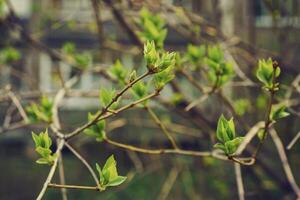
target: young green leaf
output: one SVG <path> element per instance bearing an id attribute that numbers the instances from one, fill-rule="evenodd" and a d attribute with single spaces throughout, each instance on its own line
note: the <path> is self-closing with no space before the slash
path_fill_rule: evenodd
<path id="1" fill-rule="evenodd" d="M 102 120 L 84 130 L 84 133 L 89 136 L 95 137 L 97 142 L 102 142 L 105 137 L 106 137 L 105 126 L 106 125 L 105 120 Z M 94 120 L 97 114 L 97 113 L 94 115 L 90 113 L 88 113 L 88 120 L 90 121 Z"/>
<path id="2" fill-rule="evenodd" d="M 283 118 L 289 116 L 289 113 L 284 110 L 286 110 L 286 106 L 282 105 L 274 105 L 276 106 L 272 106 L 272 109 L 270 115 L 270 119 L 273 121 L 275 121 L 281 118 Z"/>
<path id="3" fill-rule="evenodd" d="M 132 92 L 134 96 L 136 99 L 140 99 L 146 96 L 147 94 L 147 88 L 144 82 L 143 81 L 139 81 L 141 82 L 138 82 L 132 86 Z"/>
<path id="4" fill-rule="evenodd" d="M 115 90 L 111 90 L 104 88 L 103 87 L 100 91 L 99 98 L 100 98 L 100 102 L 103 107 L 107 107 L 113 100 L 113 99 L 116 95 L 116 91 Z M 110 106 L 111 109 L 115 109 L 118 105 L 119 100 L 115 102 Z"/>
<path id="5" fill-rule="evenodd" d="M 52 109 L 53 103 L 47 96 L 43 95 L 41 99 L 40 104 L 33 103 L 29 106 L 25 107 L 25 109 L 26 111 L 30 122 L 33 123 L 43 121 L 41 122 L 51 123 L 52 119 Z"/>
<path id="6" fill-rule="evenodd" d="M 196 45 L 189 44 L 187 47 L 187 51 L 185 56 L 190 63 L 191 61 L 191 63 L 196 65 L 197 64 L 201 61 L 202 61 L 206 53 L 206 49 L 205 45 L 196 46 Z"/>
<path id="7" fill-rule="evenodd" d="M 218 121 L 217 130 L 217 136 L 218 140 L 222 142 L 226 142 L 230 140 L 234 139 L 235 135 L 235 129 L 232 117 L 229 121 L 222 115 L 221 116 Z"/>
<path id="8" fill-rule="evenodd" d="M 277 78 L 280 74 L 280 69 L 278 66 L 276 67 L 273 66 L 273 62 L 271 58 L 267 59 L 269 60 L 260 59 L 258 64 L 258 68 L 256 72 L 256 76 L 263 84 L 266 89 L 270 89 L 276 87 L 277 85 L 273 79 Z"/>
<path id="9" fill-rule="evenodd" d="M 45 132 L 42 132 L 38 135 L 33 132 L 32 133 L 32 137 L 35 144 L 35 149 L 37 153 L 42 157 L 36 161 L 39 164 L 52 164 L 57 156 L 57 154 L 53 154 L 51 149 L 52 141 L 48 134 L 47 128 Z"/>
<path id="10" fill-rule="evenodd" d="M 128 71 L 122 64 L 118 59 L 112 66 L 112 67 L 109 68 L 108 71 L 109 76 L 116 80 L 121 84 L 124 85 L 126 83 L 126 79 L 128 72 Z"/>
<path id="11" fill-rule="evenodd" d="M 243 141 L 243 137 L 239 137 L 235 138 L 229 141 L 225 142 L 225 152 L 227 155 L 231 155 L 234 154 L 238 147 L 241 143 Z"/>
<path id="12" fill-rule="evenodd" d="M 105 164 L 101 170 L 101 168 L 96 162 L 96 168 L 99 174 L 100 180 L 100 184 L 103 189 L 106 189 L 106 187 L 113 186 L 117 186 L 124 182 L 125 181 L 127 177 L 123 176 L 119 176 L 117 170 L 115 158 L 112 154 L 107 160 Z"/>

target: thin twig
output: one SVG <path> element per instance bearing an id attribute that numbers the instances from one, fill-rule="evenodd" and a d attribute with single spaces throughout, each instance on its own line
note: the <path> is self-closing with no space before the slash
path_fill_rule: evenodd
<path id="1" fill-rule="evenodd" d="M 178 145 L 177 145 L 175 140 L 171 134 L 167 129 L 160 119 L 158 117 L 150 107 L 146 105 L 145 108 L 150 115 L 154 122 L 160 127 L 163 132 L 167 137 L 171 143 L 173 147 L 173 148 L 178 149 Z"/>
<path id="2" fill-rule="evenodd" d="M 59 174 L 60 184 L 61 184 L 65 185 L 66 183 L 65 178 L 64 167 L 63 162 L 63 158 L 62 153 L 59 157 L 58 162 L 58 166 Z M 67 192 L 66 188 L 61 188 L 62 199 L 64 200 L 68 200 L 67 193 Z"/>
<path id="3" fill-rule="evenodd" d="M 29 121 L 28 117 L 19 100 L 15 95 L 13 92 L 9 91 L 8 90 L 8 95 L 11 99 L 13 103 L 14 103 L 23 119 L 25 122 L 25 123 L 29 122 Z"/>
<path id="4" fill-rule="evenodd" d="M 95 116 L 95 118 L 82 126 L 76 129 L 72 132 L 66 135 L 66 139 L 72 138 L 73 137 L 79 134 L 84 130 L 87 128 L 88 128 L 93 125 L 98 121 L 101 116 L 105 114 L 112 104 L 113 104 L 129 89 L 136 83 L 149 75 L 153 73 L 149 71 L 147 71 L 147 72 L 140 76 L 136 79 L 125 86 L 121 91 L 117 93 L 108 105 L 104 108 L 103 108 L 101 112 Z"/>
<path id="5" fill-rule="evenodd" d="M 51 183 L 47 186 L 54 188 L 58 188 L 73 189 L 88 190 L 92 190 L 99 191 L 99 188 L 96 186 L 87 186 L 71 185 L 67 185 L 59 184 Z"/>
<path id="6" fill-rule="evenodd" d="M 173 187 L 179 173 L 179 171 L 177 167 L 175 165 L 171 170 L 163 185 L 159 195 L 157 199 L 159 200 L 163 200 L 167 199 L 168 196 L 172 188 Z"/>
<path id="7" fill-rule="evenodd" d="M 287 148 L 289 150 L 293 147 L 300 137 L 300 130 L 296 135 L 291 141 L 288 145 Z"/>
<path id="8" fill-rule="evenodd" d="M 66 142 L 65 145 L 80 161 L 84 164 L 92 176 L 99 190 L 102 190 L 102 187 L 101 187 L 97 176 L 93 169 L 90 165 L 86 160 L 86 159 L 83 158 L 80 153 L 75 150 L 71 145 Z"/>

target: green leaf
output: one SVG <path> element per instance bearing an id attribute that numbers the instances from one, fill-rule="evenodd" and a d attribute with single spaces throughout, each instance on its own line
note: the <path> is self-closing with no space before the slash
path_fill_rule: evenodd
<path id="1" fill-rule="evenodd" d="M 206 48 L 205 45 L 196 46 L 196 45 L 189 44 L 187 47 L 187 50 L 186 55 L 185 55 L 189 62 L 193 63 L 194 64 L 198 64 L 204 57 L 206 52 Z"/>
<path id="2" fill-rule="evenodd" d="M 159 71 L 162 71 L 170 67 L 173 67 L 174 66 L 176 61 L 175 56 L 176 58 L 176 53 L 172 52 L 173 53 L 166 52 L 164 53 L 163 53 L 158 64 L 157 64 L 159 67 Z"/>
<path id="3" fill-rule="evenodd" d="M 25 109 L 28 115 L 29 119 L 31 123 L 42 121 L 47 123 L 51 123 L 52 119 L 52 109 L 53 103 L 47 96 L 43 95 L 41 99 L 40 104 L 33 103 L 29 106 L 26 106 Z"/>
<path id="4" fill-rule="evenodd" d="M 104 88 L 103 87 L 100 91 L 100 103 L 101 103 L 103 107 L 107 107 L 112 101 L 115 96 L 116 96 L 116 92 L 115 90 L 111 90 Z M 111 107 L 112 109 L 116 108 L 117 104 L 117 102 L 115 102 Z"/>
<path id="5" fill-rule="evenodd" d="M 156 71 L 157 66 L 155 66 L 157 62 L 159 59 L 159 55 L 156 51 L 155 45 L 154 41 L 146 41 L 146 43 L 144 45 L 144 59 L 146 60 L 147 64 L 147 66 L 148 70 L 152 71 Z"/>
<path id="6" fill-rule="evenodd" d="M 147 88 L 144 82 L 142 81 L 140 81 L 138 82 L 132 86 L 132 91 L 133 95 L 137 98 L 135 99 L 140 99 L 146 96 L 147 94 Z"/>
<path id="7" fill-rule="evenodd" d="M 222 49 L 218 46 L 209 46 L 207 50 L 208 56 L 209 59 L 217 63 L 220 63 L 223 59 L 224 57 Z"/>
<path id="8" fill-rule="evenodd" d="M 119 60 L 117 60 L 112 67 L 109 68 L 108 72 L 109 76 L 116 80 L 121 84 L 125 84 L 126 80 L 125 82 L 128 73 L 127 69 L 123 66 Z"/>
<path id="9" fill-rule="evenodd" d="M 105 120 L 100 120 L 102 121 L 99 121 L 95 124 L 88 128 L 84 130 L 84 133 L 89 136 L 95 137 L 96 139 L 96 141 L 101 142 L 106 138 L 105 125 L 106 125 Z M 88 120 L 90 121 L 94 120 L 97 114 L 97 112 L 94 116 L 92 113 L 88 113 Z"/>
<path id="10" fill-rule="evenodd" d="M 234 139 L 235 135 L 235 130 L 234 123 L 232 118 L 228 121 L 222 114 L 218 121 L 217 130 L 217 136 L 218 140 L 224 143 L 230 140 Z"/>
<path id="11" fill-rule="evenodd" d="M 217 149 L 219 149 L 225 152 L 226 150 L 224 144 L 220 143 L 216 143 L 213 147 Z"/>
<path id="12" fill-rule="evenodd" d="M 170 67 L 165 70 L 154 75 L 153 78 L 154 83 L 156 90 L 160 90 L 169 82 L 173 79 L 175 78 L 175 76 L 173 72 L 173 67 Z"/>
<path id="13" fill-rule="evenodd" d="M 286 110 L 286 106 L 282 105 L 275 105 L 271 107 L 273 108 L 272 109 L 270 115 L 270 119 L 274 121 L 279 120 L 277 119 L 283 118 L 289 116 L 289 113 L 284 110 Z"/>
<path id="14" fill-rule="evenodd" d="M 38 158 L 40 159 L 36 160 L 36 163 L 39 164 L 49 164 L 49 163 L 48 159 L 44 158 Z"/>
<path id="15" fill-rule="evenodd" d="M 278 77 L 280 74 L 280 68 L 278 67 L 276 67 L 276 69 L 273 66 L 273 62 L 271 58 L 267 59 L 269 60 L 265 60 L 263 59 L 259 60 L 258 67 L 256 74 L 256 77 L 263 83 L 264 87 L 269 88 L 271 88 L 273 85 L 273 74 L 275 73 L 275 77 Z M 275 69 L 276 71 L 274 72 Z"/>
<path id="16" fill-rule="evenodd" d="M 238 137 L 234 139 L 229 141 L 225 142 L 225 152 L 227 155 L 231 155 L 234 154 L 238 147 L 241 143 L 243 141 L 243 137 Z"/>
<path id="17" fill-rule="evenodd" d="M 36 147 L 40 146 L 41 142 L 40 144 L 40 139 L 38 135 L 33 132 L 32 133 L 32 137 L 34 141 Z"/>
<path id="18" fill-rule="evenodd" d="M 122 176 L 118 176 L 110 181 L 109 182 L 107 185 L 108 186 L 117 186 L 123 183 L 127 178 L 128 177 Z"/>
<path id="19" fill-rule="evenodd" d="M 136 72 L 136 70 L 134 70 L 130 73 L 129 77 L 129 81 L 130 83 L 134 81 L 134 79 L 135 81 L 137 77 Z"/>
<path id="20" fill-rule="evenodd" d="M 115 158 L 114 157 L 112 154 L 106 161 L 106 162 L 102 170 L 101 170 L 100 166 L 96 163 L 96 168 L 99 174 L 100 179 L 100 183 L 102 187 L 104 189 L 109 186 L 115 186 L 119 185 L 125 181 L 126 179 L 127 178 L 123 176 L 119 176 L 117 171 Z"/>
<path id="21" fill-rule="evenodd" d="M 50 154 L 51 156 L 52 151 L 48 148 L 44 148 L 39 146 L 39 147 L 36 148 L 36 152 L 43 157 L 44 157 L 44 158 L 49 156 Z"/>
<path id="22" fill-rule="evenodd" d="M 164 41 L 167 35 L 167 30 L 165 27 L 165 23 L 163 19 L 158 15 L 155 15 L 150 12 L 147 8 L 143 8 L 140 13 L 140 17 L 138 23 L 142 31 L 138 31 L 138 36 L 144 41 L 153 41 L 157 47 L 159 49 L 163 49 L 163 47 Z"/>

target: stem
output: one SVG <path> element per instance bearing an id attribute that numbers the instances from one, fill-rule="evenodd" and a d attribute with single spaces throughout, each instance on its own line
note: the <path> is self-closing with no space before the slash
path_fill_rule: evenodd
<path id="1" fill-rule="evenodd" d="M 99 191 L 99 188 L 96 186 L 88 186 L 72 185 L 65 185 L 61 184 L 49 183 L 49 185 L 47 186 L 54 188 L 58 188 L 73 189 L 89 190 L 92 190 Z"/>
<path id="2" fill-rule="evenodd" d="M 175 140 L 169 132 L 165 126 L 162 122 L 150 107 L 146 105 L 145 108 L 150 115 L 151 117 L 154 121 L 161 129 L 163 132 L 167 137 L 171 143 L 174 149 L 179 149 L 177 145 Z"/>
<path id="3" fill-rule="evenodd" d="M 60 140 L 58 144 L 58 146 L 56 152 L 58 154 L 54 161 L 54 162 L 44 183 L 42 188 L 37 198 L 35 199 L 37 200 L 41 200 L 43 197 L 47 189 L 47 188 L 53 177 L 56 169 L 57 168 L 58 160 L 59 157 L 64 146 L 64 140 Z"/>
<path id="4" fill-rule="evenodd" d="M 92 176 L 97 186 L 100 191 L 103 190 L 103 189 L 100 184 L 98 178 L 96 174 L 88 162 L 81 156 L 79 152 L 78 152 L 70 145 L 66 142 L 65 145 L 80 161 L 84 164 Z"/>
<path id="5" fill-rule="evenodd" d="M 136 83 L 149 75 L 153 73 L 154 72 L 148 71 L 147 72 L 140 76 L 136 79 L 128 84 L 119 92 L 118 92 L 108 105 L 104 108 L 102 110 L 95 118 L 82 126 L 76 129 L 72 132 L 66 135 L 65 138 L 68 139 L 69 139 L 79 134 L 84 130 L 87 128 L 88 128 L 93 125 L 98 121 L 99 121 L 100 117 L 104 115 L 108 110 L 112 104 L 116 102 L 122 95 Z"/>
<path id="6" fill-rule="evenodd" d="M 245 193 L 243 184 L 242 175 L 241 168 L 240 164 L 236 163 L 234 163 L 234 167 L 235 171 L 236 181 L 238 190 L 239 200 L 245 200 Z"/>

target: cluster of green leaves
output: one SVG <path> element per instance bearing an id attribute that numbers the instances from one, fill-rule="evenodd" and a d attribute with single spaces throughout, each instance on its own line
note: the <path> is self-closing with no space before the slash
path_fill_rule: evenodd
<path id="1" fill-rule="evenodd" d="M 35 144 L 35 149 L 37 153 L 42 157 L 35 161 L 39 164 L 45 164 L 52 165 L 57 156 L 57 154 L 52 152 L 51 148 L 50 150 L 52 143 L 52 141 L 48 134 L 48 132 L 47 128 L 45 132 L 42 132 L 38 135 L 33 132 L 32 133 L 32 137 Z"/>
<path id="2" fill-rule="evenodd" d="M 99 95 L 100 103 L 102 106 L 103 107 L 107 107 L 113 100 L 113 99 L 116 95 L 116 91 L 113 89 L 102 88 L 100 91 Z M 118 100 L 113 103 L 110 107 L 112 109 L 116 109 L 120 101 L 120 97 Z"/>
<path id="3" fill-rule="evenodd" d="M 176 63 L 177 55 L 175 52 L 161 52 L 157 51 L 154 41 L 147 41 L 144 46 L 144 57 L 146 61 L 148 70 L 154 73 L 155 73 L 153 80 L 155 87 L 157 90 L 161 90 L 165 85 L 175 77 L 174 74 L 174 68 Z"/>
<path id="4" fill-rule="evenodd" d="M 42 122 L 51 123 L 52 119 L 52 111 L 53 103 L 47 96 L 43 95 L 40 101 L 40 104 L 34 103 L 33 103 L 25 108 L 26 111 L 29 119 L 31 123 L 34 123 L 42 121 Z"/>
<path id="5" fill-rule="evenodd" d="M 75 44 L 70 42 L 66 42 L 66 44 L 65 42 L 62 48 L 62 52 L 68 57 L 66 58 L 71 59 L 69 60 L 75 64 L 73 65 L 81 69 L 86 69 L 92 61 L 92 57 L 89 53 L 85 52 L 77 52 L 76 46 Z"/>
<path id="6" fill-rule="evenodd" d="M 21 57 L 21 56 L 20 52 L 16 49 L 12 47 L 7 47 L 3 49 L 0 52 L 0 64 L 6 64 L 14 62 L 20 59 Z"/>
<path id="7" fill-rule="evenodd" d="M 106 125 L 105 120 L 101 120 L 90 127 L 84 130 L 84 133 L 89 136 L 95 137 L 96 139 L 96 141 L 101 142 L 106 136 L 105 127 Z M 90 121 L 94 120 L 97 114 L 97 112 L 94 116 L 92 113 L 88 113 L 88 121 Z"/>
<path id="8" fill-rule="evenodd" d="M 236 137 L 235 128 L 235 126 L 232 118 L 229 120 L 227 120 L 222 114 L 218 121 L 217 129 L 216 133 L 219 143 L 215 144 L 214 147 L 218 149 L 221 149 L 226 155 L 230 156 L 234 154 L 240 144 L 243 140 L 243 137 Z"/>
<path id="9" fill-rule="evenodd" d="M 109 76 L 115 80 L 117 80 L 120 85 L 125 85 L 127 83 L 128 69 L 125 68 L 119 60 L 117 60 L 108 70 L 108 72 Z"/>
<path id="10" fill-rule="evenodd" d="M 203 62 L 206 55 L 206 47 L 205 45 L 201 45 L 197 46 L 197 45 L 190 44 L 187 46 L 187 50 L 185 54 L 185 59 L 191 63 L 195 66 Z"/>
<path id="11" fill-rule="evenodd" d="M 226 83 L 233 78 L 235 74 L 233 69 L 233 65 L 229 62 L 227 62 L 224 58 L 223 50 L 218 46 L 208 46 L 207 51 L 207 56 L 205 59 L 205 61 L 208 66 L 208 77 L 215 87 L 220 87 Z"/>
<path id="12" fill-rule="evenodd" d="M 256 76 L 263 85 L 264 88 L 268 90 L 272 90 L 274 91 L 278 90 L 279 83 L 276 83 L 276 78 L 279 77 L 280 73 L 280 69 L 277 65 L 276 67 L 275 64 L 271 58 L 267 59 L 269 60 L 265 60 L 263 59 L 259 60 L 258 67 L 256 74 Z"/>
<path id="13" fill-rule="evenodd" d="M 165 23 L 163 19 L 158 15 L 155 15 L 150 12 L 147 8 L 143 8 L 140 12 L 140 17 L 138 23 L 142 29 L 143 30 L 138 32 L 139 37 L 145 42 L 146 41 L 152 41 L 156 44 L 157 48 L 162 49 L 163 47 L 164 41 L 166 37 L 167 33 L 167 29 L 165 27 Z"/>
<path id="14" fill-rule="evenodd" d="M 102 190 L 104 190 L 107 188 L 105 187 L 117 186 L 121 184 L 125 181 L 127 177 L 123 176 L 119 176 L 117 170 L 116 164 L 117 164 L 115 159 L 113 155 L 111 155 L 106 161 L 106 162 L 102 169 L 101 168 L 96 162 L 96 168 L 99 174 L 100 180 L 100 185 Z"/>

